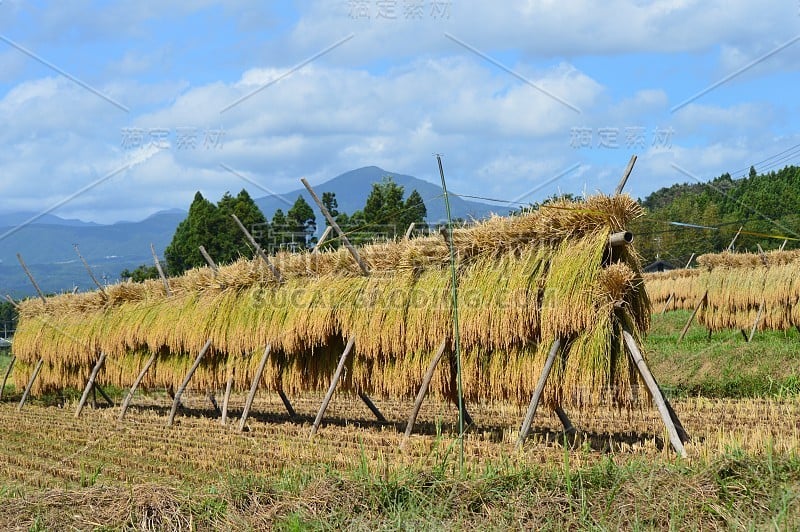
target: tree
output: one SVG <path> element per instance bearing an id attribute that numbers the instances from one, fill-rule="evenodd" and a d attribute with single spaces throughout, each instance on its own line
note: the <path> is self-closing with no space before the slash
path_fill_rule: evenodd
<path id="1" fill-rule="evenodd" d="M 11 302 L 3 301 L 0 304 L 0 333 L 4 338 L 7 333 L 10 336 L 16 328 L 16 325 L 18 321 L 18 312 L 15 306 Z"/>
<path id="2" fill-rule="evenodd" d="M 341 214 L 338 210 L 338 203 L 334 192 L 323 192 L 321 200 L 324 206 L 325 206 L 332 218 L 338 222 L 337 217 Z M 326 218 L 326 225 L 330 225 L 329 223 Z"/>
<path id="3" fill-rule="evenodd" d="M 198 191 L 195 195 L 187 216 L 179 225 L 165 253 L 168 275 L 179 275 L 191 268 L 205 266 L 205 261 L 199 251 L 199 246 L 203 245 L 217 264 L 229 263 L 236 260 L 241 256 L 252 257 L 254 252 L 249 242 L 236 224 L 231 215 L 235 214 L 246 228 L 252 233 L 255 228 L 267 228 L 267 221 L 263 214 L 247 192 L 243 190 L 235 197 L 226 192 L 216 206 L 209 201 Z M 256 240 L 263 244 L 263 234 L 255 234 Z"/>
<path id="4" fill-rule="evenodd" d="M 406 228 L 412 223 L 417 224 L 420 228 L 424 225 L 424 221 L 427 215 L 427 209 L 421 196 L 415 188 L 411 193 L 406 200 L 405 205 L 405 209 L 403 215 L 403 224 Z"/>
<path id="5" fill-rule="evenodd" d="M 313 210 L 303 197 L 299 195 L 296 201 L 287 213 L 287 223 L 292 234 L 297 239 L 297 243 L 303 248 L 307 247 L 316 229 L 316 217 Z"/>
<path id="6" fill-rule="evenodd" d="M 757 175 L 756 168 L 755 170 L 754 166 L 751 166 L 749 172 L 749 178 L 752 179 L 756 177 Z"/>
<path id="7" fill-rule="evenodd" d="M 125 281 L 142 282 L 151 279 L 157 279 L 159 276 L 156 266 L 149 266 L 145 264 L 140 265 L 132 271 L 125 269 L 120 273 L 120 278 Z"/>
<path id="8" fill-rule="evenodd" d="M 418 223 L 423 223 L 427 210 L 419 193 L 414 189 L 405 202 L 403 199 L 404 187 L 395 183 L 391 176 L 385 176 L 381 183 L 374 183 L 363 210 L 363 221 L 370 226 L 373 233 L 388 233 L 390 228 L 394 234 L 402 232 L 413 222 Z M 350 218 L 356 218 L 357 212 Z"/>

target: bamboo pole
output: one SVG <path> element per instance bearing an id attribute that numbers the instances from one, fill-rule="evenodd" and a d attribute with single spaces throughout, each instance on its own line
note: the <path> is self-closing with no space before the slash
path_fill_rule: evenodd
<path id="1" fill-rule="evenodd" d="M 362 260 L 356 250 L 349 241 L 346 236 L 325 206 L 305 178 L 301 178 L 301 181 L 317 205 L 328 222 L 334 229 L 341 239 L 343 244 L 348 250 L 359 266 L 364 274 L 365 275 L 369 275 L 369 270 L 367 266 Z"/>
<path id="2" fill-rule="evenodd" d="M 102 351 L 91 373 L 76 410 L 74 417 L 78 418 L 88 398 L 90 393 L 94 387 L 94 382 L 106 358 L 106 354 Z"/>
<path id="3" fill-rule="evenodd" d="M 344 368 L 346 362 L 355 341 L 355 336 L 351 336 L 341 356 L 327 392 L 320 407 L 310 432 L 310 438 L 313 438 L 317 432 L 325 412 L 331 399 Z"/>
<path id="4" fill-rule="evenodd" d="M 785 239 L 780 247 L 779 251 L 783 251 L 788 241 L 788 239 Z"/>
<path id="5" fill-rule="evenodd" d="M 154 352 L 145 364 L 131 387 L 122 404 L 121 410 L 117 421 L 122 421 L 124 418 L 131 401 L 137 389 L 147 372 L 155 361 L 157 356 L 157 352 Z"/>
<path id="6" fill-rule="evenodd" d="M 232 368 L 227 380 L 223 402 L 221 417 L 220 422 L 223 426 L 227 424 L 229 402 L 232 388 L 233 380 L 233 370 Z"/>
<path id="7" fill-rule="evenodd" d="M 312 250 L 312 253 L 316 254 L 327 239 L 333 229 L 332 226 L 327 226 L 320 238 L 317 242 Z"/>
<path id="8" fill-rule="evenodd" d="M 702 306 L 707 303 L 708 291 L 707 289 L 706 291 L 700 300 L 697 304 L 686 324 L 680 334 L 677 342 L 680 343 L 684 338 L 690 327 L 692 322 L 696 316 Z"/>
<path id="9" fill-rule="evenodd" d="M 615 195 L 621 194 L 624 187 L 625 186 L 634 166 L 637 159 L 637 155 L 632 155 L 626 168 L 615 190 Z"/>
<path id="10" fill-rule="evenodd" d="M 747 340 L 748 343 L 751 342 L 755 334 L 758 325 L 761 319 L 765 304 L 765 300 L 762 300 L 759 306 L 756 317 Z"/>
<path id="11" fill-rule="evenodd" d="M 726 249 L 727 251 L 731 251 L 735 242 L 740 234 L 744 226 L 740 226 L 740 227 L 734 236 L 729 245 Z"/>
<path id="12" fill-rule="evenodd" d="M 32 374 L 23 393 L 22 397 L 19 404 L 18 403 L 17 412 L 21 411 L 29 395 L 32 388 L 33 384 L 41 369 L 43 362 L 43 358 L 40 358 L 36 365 Z"/>
<path id="13" fill-rule="evenodd" d="M 2 382 L 2 386 L 0 386 L 0 401 L 2 398 L 7 381 L 10 374 L 14 365 L 16 358 L 17 357 L 13 356 L 12 357 L 7 368 Z"/>
<path id="14" fill-rule="evenodd" d="M 668 307 L 674 296 L 674 292 L 673 291 L 670 295 L 663 308 L 662 307 L 661 315 L 664 315 Z"/>
<path id="15" fill-rule="evenodd" d="M 74 244 L 74 248 L 78 256 L 82 262 L 90 277 L 99 290 L 105 294 L 105 289 L 97 279 L 94 274 L 91 268 L 86 260 L 82 255 L 79 250 L 78 244 Z"/>
<path id="16" fill-rule="evenodd" d="M 406 240 L 410 239 L 412 233 L 414 229 L 416 224 L 415 222 L 411 222 L 406 232 L 404 237 Z"/>
<path id="17" fill-rule="evenodd" d="M 358 392 L 359 397 L 365 404 L 373 414 L 379 422 L 383 423 L 387 423 L 387 420 L 367 394 L 363 392 Z"/>
<path id="18" fill-rule="evenodd" d="M 416 397 L 415 402 L 407 423 L 403 439 L 399 448 L 403 449 L 412 432 L 420 409 L 428 389 L 436 368 L 444 354 L 447 344 L 447 340 L 443 340 L 429 365 L 423 378 L 423 380 Z"/>
<path id="19" fill-rule="evenodd" d="M 266 347 L 257 370 L 253 377 L 250 390 L 246 400 L 239 424 L 238 429 L 239 433 L 243 431 L 259 384 L 265 367 L 269 357 L 271 347 L 268 343 Z"/>
<path id="20" fill-rule="evenodd" d="M 20 253 L 17 253 L 17 257 L 23 269 L 32 283 L 34 287 L 42 301 L 46 304 L 46 299 L 43 293 L 35 279 L 25 263 Z"/>
<path id="21" fill-rule="evenodd" d="M 295 418 L 297 415 L 290 401 L 282 389 L 278 389 L 278 393 L 290 417 L 291 418 Z"/>
<path id="22" fill-rule="evenodd" d="M 627 330 L 623 330 L 623 334 L 624 340 L 630 354 L 649 390 L 664 423 L 667 429 L 670 441 L 673 447 L 678 454 L 683 457 L 687 455 L 677 429 L 673 421 L 674 411 L 667 407 L 667 403 L 640 352 L 634 338 Z"/>
<path id="23" fill-rule="evenodd" d="M 239 228 L 244 234 L 255 250 L 257 255 L 264 261 L 279 284 L 283 284 L 283 278 L 277 267 L 271 262 L 269 258 L 255 239 L 235 214 L 230 214 Z"/>
<path id="24" fill-rule="evenodd" d="M 171 297 L 171 292 L 168 280 L 163 269 L 156 253 L 154 245 L 151 242 L 151 250 L 154 261 L 156 267 L 160 277 L 164 285 L 167 297 Z"/>
<path id="25" fill-rule="evenodd" d="M 193 374 L 199 366 L 203 358 L 211 345 L 211 339 L 208 339 L 204 345 L 194 363 L 188 372 L 181 385 L 175 394 L 167 425 L 172 427 L 181 397 L 185 390 Z"/>
<path id="26" fill-rule="evenodd" d="M 213 259 L 204 247 L 204 246 L 200 245 L 199 250 L 201 254 L 209 266 L 213 270 L 215 277 L 217 274 L 219 269 L 217 264 L 215 263 Z"/>
<path id="27" fill-rule="evenodd" d="M 553 343 L 532 396 L 532 398 L 520 431 L 516 445 L 519 450 L 523 445 L 528 436 L 531 426 L 540 398 L 556 357 L 558 353 L 562 343 L 560 339 L 556 339 Z"/>

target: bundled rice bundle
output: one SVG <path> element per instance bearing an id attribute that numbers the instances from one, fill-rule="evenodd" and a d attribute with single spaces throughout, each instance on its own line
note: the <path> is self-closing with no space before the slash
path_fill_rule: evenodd
<path id="1" fill-rule="evenodd" d="M 443 341 L 452 342 L 452 306 L 448 243 L 442 235 L 366 245 L 358 251 L 372 274 L 365 277 L 345 249 L 315 253 L 281 253 L 271 258 L 285 279 L 281 285 L 261 260 L 241 260 L 213 271 L 202 267 L 170 280 L 170 297 L 161 282 L 122 283 L 97 293 L 61 295 L 23 303 L 14 347 L 22 368 L 44 358 L 44 369 L 37 383 L 38 390 L 83 385 L 100 351 L 108 355 L 102 380 L 120 386 L 129 386 L 150 353 L 158 353 L 157 362 L 144 381 L 145 386 L 178 385 L 207 339 L 213 346 L 191 381 L 195 388 L 220 388 L 231 374 L 236 389 L 247 389 L 266 345 L 272 346 L 264 381 L 293 393 L 326 389 L 347 338 L 355 337 L 355 347 L 341 385 L 349 390 L 396 397 L 413 397 L 433 354 Z M 649 327 L 650 305 L 643 284 L 639 259 L 631 246 L 610 247 L 608 235 L 620 231 L 643 211 L 630 197 L 597 195 L 580 202 L 561 201 L 517 216 L 491 218 L 470 228 L 456 229 L 452 235 L 456 253 L 464 392 L 468 400 L 528 402 L 551 344 L 558 338 L 566 344 L 565 357 L 556 365 L 543 397 L 545 404 L 583 405 L 611 398 L 618 404 L 629 404 L 637 377 L 622 346 L 621 332 L 623 325 L 639 338 Z M 452 394 L 450 367 L 443 363 L 434 377 L 431 390 L 442 397 Z M 16 371 L 17 385 L 24 385 L 26 371 Z"/>

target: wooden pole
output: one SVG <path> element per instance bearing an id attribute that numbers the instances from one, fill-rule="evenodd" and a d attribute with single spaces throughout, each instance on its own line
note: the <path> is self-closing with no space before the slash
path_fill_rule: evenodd
<path id="1" fill-rule="evenodd" d="M 111 398 L 105 391 L 102 387 L 95 382 L 94 385 L 94 389 L 96 389 L 98 393 L 99 392 L 102 397 L 110 407 L 114 407 L 115 405 L 112 399 Z"/>
<path id="2" fill-rule="evenodd" d="M 632 155 L 630 160 L 617 186 L 615 190 L 615 195 L 621 194 L 624 187 L 632 171 L 634 165 L 637 159 L 637 155 Z"/>
<path id="3" fill-rule="evenodd" d="M 522 447 L 528 436 L 535 413 L 542 393 L 548 377 L 551 371 L 553 364 L 561 346 L 561 339 L 556 339 L 553 343 L 534 391 L 522 426 L 518 438 L 516 446 L 518 449 Z"/>
<path id="4" fill-rule="evenodd" d="M 370 410 L 379 422 L 383 423 L 387 423 L 387 420 L 380 411 L 368 395 L 363 392 L 358 392 L 358 395 L 360 398 Z"/>
<path id="5" fill-rule="evenodd" d="M 227 424 L 229 402 L 231 393 L 234 375 L 233 370 L 231 370 L 227 380 L 223 402 L 221 417 L 220 421 L 223 426 Z"/>
<path id="6" fill-rule="evenodd" d="M 779 249 L 779 251 L 783 251 L 788 241 L 788 239 L 785 239 Z"/>
<path id="7" fill-rule="evenodd" d="M 17 257 L 23 269 L 32 283 L 42 301 L 46 304 L 46 299 L 43 293 L 35 279 L 25 263 L 20 253 L 17 253 Z"/>
<path id="8" fill-rule="evenodd" d="M 137 389 L 147 372 L 155 361 L 158 354 L 154 352 L 145 364 L 131 387 L 123 402 L 118 420 L 121 421 L 124 419 L 126 412 Z"/>
<path id="9" fill-rule="evenodd" d="M 32 388 L 33 384 L 41 369 L 43 362 L 43 358 L 40 358 L 36 365 L 24 391 L 21 399 L 17 409 L 18 412 L 21 411 L 29 395 Z"/>
<path id="10" fill-rule="evenodd" d="M 74 416 L 78 418 L 94 386 L 94 382 L 106 358 L 106 353 L 101 353 L 91 373 L 78 405 Z"/>
<path id="11" fill-rule="evenodd" d="M 623 330 L 623 336 L 630 355 L 635 363 L 651 394 L 667 430 L 671 444 L 677 453 L 682 457 L 686 457 L 686 453 L 681 439 L 672 418 L 674 411 L 670 412 L 671 408 L 667 408 L 667 403 L 649 369 L 643 358 L 634 338 L 627 330 Z"/>
<path id="12" fill-rule="evenodd" d="M 78 244 L 74 244 L 74 248 L 78 256 L 82 262 L 90 277 L 96 286 L 105 294 L 105 289 L 97 279 L 88 263 L 82 255 L 79 250 Z"/>
<path id="13" fill-rule="evenodd" d="M 670 304 L 674 296 L 674 292 L 672 293 L 671 293 L 663 308 L 662 307 L 661 315 L 664 315 Z"/>
<path id="14" fill-rule="evenodd" d="M 274 265 L 258 243 L 256 241 L 252 235 L 242 223 L 235 214 L 231 214 L 232 217 L 241 231 L 242 231 L 255 250 L 257 255 L 264 261 L 279 284 L 283 284 L 283 279 L 281 273 Z"/>
<path id="15" fill-rule="evenodd" d="M 185 390 L 193 374 L 199 366 L 203 358 L 211 345 L 211 339 L 208 339 L 204 345 L 194 363 L 188 372 L 181 385 L 175 395 L 169 417 L 167 425 L 172 427 L 181 397 Z"/>
<path id="16" fill-rule="evenodd" d="M 688 269 L 691 263 L 695 256 L 695 253 L 692 253 L 684 268 L 684 269 Z"/>
<path id="17" fill-rule="evenodd" d="M 369 270 L 365 263 L 362 260 L 355 249 L 349 241 L 344 233 L 330 214 L 328 210 L 319 198 L 305 178 L 301 178 L 301 182 L 302 182 L 328 222 L 335 230 L 341 239 L 343 244 L 348 250 L 355 260 L 365 275 L 369 275 Z"/>
<path id="18" fill-rule="evenodd" d="M 574 434 L 578 431 L 574 426 L 566 413 L 561 406 L 556 406 L 554 409 L 555 412 L 565 429 L 565 433 L 570 434 Z"/>
<path id="19" fill-rule="evenodd" d="M 687 333 L 692 322 L 702 306 L 707 303 L 708 289 L 706 291 L 694 309 L 689 319 L 681 332 L 678 339 L 678 344 L 682 341 Z"/>
<path id="20" fill-rule="evenodd" d="M 282 389 L 278 389 L 278 393 L 290 417 L 291 418 L 295 418 L 297 415 L 290 401 Z"/>
<path id="21" fill-rule="evenodd" d="M 157 255 L 153 244 L 151 243 L 150 247 L 156 268 L 163 283 L 166 291 L 166 294 L 169 298 L 172 294 L 170 289 L 168 280 L 165 274 Z"/>
<path id="22" fill-rule="evenodd" d="M 763 299 L 760 304 L 758 309 L 756 318 L 751 329 L 748 339 L 747 338 L 748 343 L 751 342 L 755 334 L 758 325 L 761 319 L 765 304 Z"/>
<path id="23" fill-rule="evenodd" d="M 259 384 L 264 370 L 270 354 L 271 347 L 268 343 L 266 347 L 257 370 L 253 377 L 250 390 L 245 403 L 238 428 L 239 433 L 243 431 Z"/>
<path id="24" fill-rule="evenodd" d="M 412 233 L 414 229 L 416 224 L 415 222 L 411 222 L 406 232 L 404 237 L 406 240 L 410 239 Z"/>
<path id="25" fill-rule="evenodd" d="M 436 368 L 444 354 L 448 341 L 443 340 L 428 367 L 424 376 L 419 390 L 416 397 L 415 402 L 406 427 L 404 437 L 399 448 L 403 449 L 412 432 L 420 409 L 428 389 Z"/>
<path id="26" fill-rule="evenodd" d="M 16 359 L 13 355 L 7 368 L 2 382 L 2 386 L 0 386 L 0 401 L 2 398 L 7 381 L 8 378 L 11 372 Z"/>
<path id="27" fill-rule="evenodd" d="M 744 226 L 740 226 L 740 227 L 730 243 L 726 250 L 731 251 L 735 242 L 740 234 Z"/>
<path id="28" fill-rule="evenodd" d="M 215 275 L 215 277 L 218 272 L 219 268 L 202 244 L 199 248 L 202 256 L 203 256 L 207 263 L 212 269 Z"/>
<path id="29" fill-rule="evenodd" d="M 327 226 L 320 238 L 317 242 L 311 252 L 316 254 L 327 239 L 333 229 L 332 226 Z"/>
<path id="30" fill-rule="evenodd" d="M 355 336 L 351 336 L 341 356 L 330 385 L 318 412 L 310 432 L 310 438 L 313 438 L 317 432 L 320 424 L 340 378 L 349 354 L 353 347 L 355 340 Z"/>

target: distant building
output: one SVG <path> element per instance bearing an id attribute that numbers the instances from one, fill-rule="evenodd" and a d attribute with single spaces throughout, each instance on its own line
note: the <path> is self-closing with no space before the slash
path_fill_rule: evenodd
<path id="1" fill-rule="evenodd" d="M 676 269 L 676 267 L 668 262 L 662 259 L 658 259 L 650 264 L 649 264 L 642 269 L 646 273 L 661 272 Z"/>
<path id="2" fill-rule="evenodd" d="M 0 338 L 0 349 L 6 348 L 10 348 L 12 346 L 12 342 L 3 338 Z"/>

